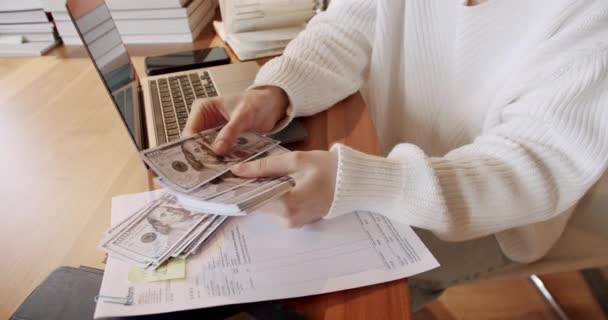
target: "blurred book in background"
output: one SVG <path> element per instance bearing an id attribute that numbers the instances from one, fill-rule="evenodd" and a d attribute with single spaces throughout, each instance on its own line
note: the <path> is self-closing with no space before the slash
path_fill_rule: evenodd
<path id="1" fill-rule="evenodd" d="M 0 56 L 37 56 L 43 54 L 58 44 L 58 40 L 55 31 L 54 27 L 44 10 L 39 0 L 22 0 L 18 1 L 0 0 Z"/>
<path id="2" fill-rule="evenodd" d="M 325 1 L 321 0 L 219 0 L 222 22 L 216 21 L 214 26 L 218 34 L 233 50 L 240 60 L 247 60 L 281 54 L 286 46 L 305 26 L 306 22 L 323 8 Z M 218 0 L 105 0 L 124 43 L 186 43 L 194 41 L 215 16 Z M 65 0 L 0 0 L 0 56 L 13 55 L 42 55 L 58 43 L 59 37 L 66 45 L 83 45 L 65 7 Z"/>
<path id="3" fill-rule="evenodd" d="M 212 20 L 218 5 L 217 0 L 105 0 L 118 30 L 124 43 L 177 43 L 192 42 Z M 65 7 L 65 0 L 43 0 L 44 8 L 52 14 L 60 36 L 65 44 L 72 45 L 81 45 L 82 43 L 70 18 Z"/>
<path id="4" fill-rule="evenodd" d="M 277 55 L 281 54 L 286 46 L 298 33 L 304 29 L 306 22 L 323 9 L 325 1 L 317 0 L 219 0 L 222 21 L 214 21 L 214 27 L 218 35 L 229 45 L 240 60 L 246 60 Z"/>

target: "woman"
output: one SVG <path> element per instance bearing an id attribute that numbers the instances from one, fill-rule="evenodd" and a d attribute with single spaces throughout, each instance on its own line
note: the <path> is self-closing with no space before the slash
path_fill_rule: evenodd
<path id="1" fill-rule="evenodd" d="M 386 157 L 369 156 L 338 144 L 329 151 L 303 152 L 271 157 L 234 167 L 233 173 L 245 177 L 289 174 L 296 179 L 296 188 L 279 200 L 285 210 L 277 213 L 295 227 L 323 218 L 332 218 L 357 210 L 370 210 L 418 228 L 417 232 L 439 261 L 442 267 L 410 279 L 415 310 L 450 285 L 520 263 L 528 263 L 542 258 L 559 238 L 578 200 L 606 172 L 608 157 L 608 2 L 600 0 L 498 0 L 480 1 L 444 0 L 406 1 L 334 0 L 327 11 L 316 16 L 280 57 L 269 62 L 260 70 L 254 84 L 234 106 L 224 105 L 224 98 L 196 101 L 185 131 L 187 135 L 207 128 L 208 119 L 221 119 L 222 110 L 234 110 L 212 146 L 217 153 L 226 152 L 240 132 L 250 130 L 265 132 L 280 129 L 295 116 L 316 114 L 362 88 Z"/>

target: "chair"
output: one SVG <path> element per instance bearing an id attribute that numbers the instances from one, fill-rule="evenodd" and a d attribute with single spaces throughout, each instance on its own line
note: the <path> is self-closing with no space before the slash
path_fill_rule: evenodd
<path id="1" fill-rule="evenodd" d="M 553 309 L 560 319 L 567 319 L 567 317 L 552 297 L 536 274 L 560 272 L 595 268 L 608 266 L 608 172 L 594 186 L 579 203 L 563 234 L 556 244 L 545 257 L 538 261 L 530 264 L 519 266 L 502 273 L 496 275 L 496 277 L 529 276 L 534 284 Z M 590 287 L 598 286 L 606 288 L 608 280 L 600 277 L 593 277 L 593 282 L 603 281 L 603 284 L 589 283 Z M 599 292 L 594 291 L 599 302 L 605 301 L 606 297 L 598 297 Z M 584 275 L 599 274 L 592 271 L 585 271 Z M 591 277 L 585 276 L 586 281 L 590 281 Z"/>

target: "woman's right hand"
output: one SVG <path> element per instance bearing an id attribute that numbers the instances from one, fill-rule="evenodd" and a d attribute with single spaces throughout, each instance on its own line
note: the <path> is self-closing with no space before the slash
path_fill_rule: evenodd
<path id="1" fill-rule="evenodd" d="M 225 124 L 219 133 L 212 146 L 213 150 L 216 154 L 223 155 L 233 146 L 239 134 L 248 131 L 252 131 L 260 133 L 266 133 L 274 129 L 277 123 L 286 116 L 286 110 L 289 102 L 286 93 L 280 88 L 273 86 L 263 86 L 248 90 L 243 94 L 200 99 L 194 100 L 190 114 L 182 135 L 187 136 L 193 135 L 199 132 Z"/>

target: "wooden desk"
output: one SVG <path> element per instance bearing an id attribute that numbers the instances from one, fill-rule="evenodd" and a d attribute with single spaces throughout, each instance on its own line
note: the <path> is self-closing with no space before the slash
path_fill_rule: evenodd
<path id="1" fill-rule="evenodd" d="M 0 318 L 7 318 L 43 278 L 55 268 L 61 265 L 103 267 L 103 254 L 97 247 L 101 234 L 109 225 L 110 200 L 112 196 L 147 190 L 147 173 L 91 63 L 81 48 L 57 48 L 50 56 L 34 58 L 10 58 L 0 59 L 0 161 L 2 172 L 0 186 L 2 222 L 0 230 Z M 311 319 L 410 319 L 409 293 L 406 279 L 394 282 L 329 294 L 290 300 L 289 304 L 305 313 Z M 356 95 L 340 103 L 331 110 L 304 120 L 311 134 L 310 141 L 292 146 L 298 149 L 327 149 L 332 142 L 340 141 L 365 152 L 379 154 L 380 150 L 369 116 L 360 96 Z M 176 46 L 138 46 L 129 48 L 139 74 L 143 76 L 143 52 L 161 53 L 175 50 Z M 221 44 L 208 29 L 194 45 L 177 45 L 181 49 Z"/>

